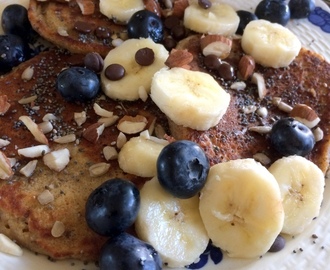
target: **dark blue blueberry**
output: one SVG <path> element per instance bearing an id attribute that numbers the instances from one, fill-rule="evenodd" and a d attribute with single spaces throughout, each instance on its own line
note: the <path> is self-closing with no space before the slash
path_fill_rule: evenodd
<path id="1" fill-rule="evenodd" d="M 159 181 L 163 188 L 176 197 L 181 198 L 189 198 L 197 194 L 204 186 L 210 168 L 209 161 L 204 152 L 199 145 L 191 141 L 185 140 L 178 140 L 164 147 L 159 156 L 157 162 L 157 174 Z"/>
<path id="2" fill-rule="evenodd" d="M 284 156 L 295 155 L 305 156 L 311 152 L 315 144 L 314 136 L 312 132 L 308 127 L 292 118 L 290 117 L 278 120 L 273 126 L 270 135 L 270 140 L 272 147 Z"/>
<path id="3" fill-rule="evenodd" d="M 85 216 L 88 226 L 97 233 L 104 236 L 114 236 L 124 231 L 134 223 L 137 216 L 140 205 L 140 193 L 136 186 L 131 181 L 116 178 L 107 181 L 102 184 L 91 193 L 86 203 L 86 211 Z"/>
<path id="4" fill-rule="evenodd" d="M 284 26 L 287 24 L 290 19 L 290 10 L 288 4 L 283 0 L 262 0 L 257 6 L 255 11 L 255 15 L 260 19 L 264 19 L 274 23 L 278 23 Z"/>
<path id="5" fill-rule="evenodd" d="M 89 69 L 81 67 L 71 67 L 64 70 L 58 75 L 56 82 L 56 88 L 66 101 L 71 102 L 86 102 L 96 97 L 99 91 L 100 87 L 100 82 L 98 76 L 94 72 Z"/>
<path id="6" fill-rule="evenodd" d="M 294 19 L 307 18 L 310 14 L 315 8 L 315 1 L 313 0 L 291 0 L 289 1 L 289 5 L 291 16 L 291 18 Z"/>
<path id="7" fill-rule="evenodd" d="M 28 46 L 24 41 L 24 40 L 19 37 L 15 35 L 7 34 L 9 35 L 0 35 L 0 72 L 8 72 L 14 67 L 18 65 L 23 62 L 29 58 L 29 51 Z"/>
<path id="8" fill-rule="evenodd" d="M 133 14 L 128 23 L 127 27 L 128 37 L 131 38 L 150 38 L 157 43 L 163 41 L 164 31 L 164 27 L 162 22 L 159 16 L 152 12 L 147 10 L 142 10 Z"/>
<path id="9" fill-rule="evenodd" d="M 162 262 L 160 257 L 156 250 L 149 244 L 140 240 L 129 234 L 125 233 L 120 234 L 111 238 L 103 245 L 100 256 L 99 262 L 100 270 L 128 270 L 132 269 L 137 270 L 162 270 Z"/>
<path id="10" fill-rule="evenodd" d="M 286 241 L 284 237 L 280 235 L 278 235 L 275 240 L 274 242 L 268 251 L 269 252 L 277 252 L 281 250 L 285 247 Z"/>
<path id="11" fill-rule="evenodd" d="M 24 39 L 31 33 L 32 29 L 30 22 L 28 18 L 27 10 L 24 6 L 17 4 L 12 4 L 4 8 L 1 19 L 1 24 L 3 29 L 6 34 L 12 34 L 17 35 Z"/>
<path id="12" fill-rule="evenodd" d="M 242 35 L 247 24 L 253 20 L 257 20 L 258 18 L 255 14 L 248 11 L 242 10 L 238 10 L 237 13 L 238 17 L 239 15 L 240 20 L 236 34 L 241 35 Z"/>

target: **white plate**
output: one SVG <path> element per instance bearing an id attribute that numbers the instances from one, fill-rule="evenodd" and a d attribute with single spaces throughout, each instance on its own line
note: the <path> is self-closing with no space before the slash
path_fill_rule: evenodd
<path id="1" fill-rule="evenodd" d="M 214 263 L 210 256 L 207 256 L 208 262 L 201 270 L 242 269 L 263 269 L 272 269 L 276 270 L 285 269 L 306 269 L 323 270 L 329 268 L 330 260 L 330 185 L 327 185 L 325 190 L 324 199 L 320 215 L 301 235 L 297 236 L 293 239 L 288 239 L 286 246 L 283 250 L 277 253 L 267 254 L 260 259 L 252 260 L 246 260 L 230 259 L 224 256 L 223 260 L 217 264 Z M 330 62 L 330 10 L 326 4 L 320 0 L 316 0 L 316 4 L 317 8 L 310 20 L 307 19 L 291 21 L 288 26 L 300 39 L 304 46 L 323 55 L 326 60 Z M 34 254 L 24 249 L 24 253 L 22 257 L 15 257 L 0 253 L 0 270 L 34 270 L 38 269 L 57 270 L 97 270 L 98 268 L 92 263 L 86 264 L 72 260 L 52 262 L 43 256 Z M 241 9 L 253 11 L 259 1 L 257 0 L 238 0 L 234 1 L 228 0 L 220 1 L 225 2 L 231 5 L 236 9 Z M 312 235 L 318 235 L 317 239 L 313 239 Z"/>

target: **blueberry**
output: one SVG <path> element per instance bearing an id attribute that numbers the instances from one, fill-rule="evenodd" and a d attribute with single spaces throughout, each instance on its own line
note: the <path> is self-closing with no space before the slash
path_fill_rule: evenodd
<path id="1" fill-rule="evenodd" d="M 275 240 L 274 242 L 268 251 L 269 252 L 277 252 L 281 250 L 285 247 L 286 241 L 284 237 L 280 235 L 278 235 Z"/>
<path id="2" fill-rule="evenodd" d="M 210 167 L 208 158 L 198 144 L 187 140 L 180 140 L 171 143 L 163 148 L 157 160 L 157 173 L 158 179 L 163 188 L 176 197 L 181 198 L 189 198 L 197 194 L 205 184 L 208 173 Z"/>
<path id="3" fill-rule="evenodd" d="M 158 270 L 162 269 L 162 262 L 160 257 L 156 250 L 149 244 L 140 240 L 133 236 L 126 233 L 122 233 L 110 239 L 102 246 L 99 262 L 100 270 L 106 270 L 110 269 L 113 270 L 129 269 L 140 270 Z"/>
<path id="4" fill-rule="evenodd" d="M 140 205 L 140 193 L 136 186 L 130 181 L 117 178 L 106 181 L 93 191 L 88 198 L 85 209 L 86 209 L 85 218 L 88 225 L 92 230 L 101 235 L 106 236 L 114 236 L 124 231 L 134 223 L 137 216 Z"/>
<path id="5" fill-rule="evenodd" d="M 272 147 L 284 156 L 295 155 L 305 156 L 311 152 L 315 144 L 315 140 L 312 131 L 308 127 L 292 118 L 290 117 L 278 120 L 273 126 L 270 135 L 270 140 Z"/>
<path id="6" fill-rule="evenodd" d="M 8 72 L 14 67 L 18 65 L 28 59 L 29 55 L 28 46 L 21 38 L 15 35 L 7 34 L 9 35 L 0 35 L 0 72 Z"/>
<path id="7" fill-rule="evenodd" d="M 27 9 L 23 6 L 18 4 L 12 4 L 4 8 L 1 19 L 1 24 L 3 29 L 6 34 L 12 34 L 20 36 L 21 38 L 25 38 L 29 35 L 32 30 L 32 28 L 29 20 L 28 17 Z"/>
<path id="8" fill-rule="evenodd" d="M 96 97 L 99 91 L 100 87 L 100 82 L 98 76 L 94 72 L 89 69 L 81 67 L 71 67 L 64 70 L 58 75 L 56 82 L 56 88 L 63 97 L 63 98 L 69 102 L 86 102 Z"/>
<path id="9" fill-rule="evenodd" d="M 291 14 L 291 18 L 294 19 L 307 18 L 311 12 L 315 9 L 315 1 L 313 0 L 290 0 L 289 2 L 289 6 Z"/>
<path id="10" fill-rule="evenodd" d="M 239 15 L 240 21 L 238 27 L 235 34 L 242 35 L 246 26 L 249 22 L 253 20 L 257 20 L 258 18 L 255 14 L 248 11 L 242 10 L 238 10 L 237 13 L 238 17 Z"/>
<path id="11" fill-rule="evenodd" d="M 262 0 L 257 6 L 255 11 L 255 15 L 260 19 L 264 19 L 274 23 L 278 23 L 284 26 L 287 24 L 290 19 L 290 10 L 288 4 L 283 0 Z"/>
<path id="12" fill-rule="evenodd" d="M 163 39 L 164 31 L 164 27 L 162 22 L 159 16 L 152 12 L 147 10 L 141 10 L 134 13 L 128 22 L 127 26 L 128 38 L 151 38 L 155 42 L 161 42 Z"/>

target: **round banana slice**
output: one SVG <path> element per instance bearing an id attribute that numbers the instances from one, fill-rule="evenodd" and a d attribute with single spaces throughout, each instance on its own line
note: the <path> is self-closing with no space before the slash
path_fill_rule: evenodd
<path id="1" fill-rule="evenodd" d="M 226 112 L 230 101 L 230 96 L 215 80 L 211 75 L 197 71 L 193 71 L 177 67 L 179 68 L 163 68 L 154 75 L 151 86 L 151 98 L 161 110 L 176 124 L 192 128 L 198 130 L 206 130 L 218 124 L 220 120 Z"/>
<path id="2" fill-rule="evenodd" d="M 213 2 L 210 8 L 205 9 L 200 6 L 197 1 L 191 1 L 190 5 L 185 9 L 183 22 L 185 27 L 199 33 L 212 34 L 226 35 L 227 36 L 234 35 L 238 27 L 240 20 L 235 10 L 229 5 L 215 2 Z"/>
<path id="3" fill-rule="evenodd" d="M 256 62 L 264 66 L 276 68 L 287 67 L 295 58 L 299 54 L 301 47 L 301 43 L 297 36 L 288 29 L 281 25 L 264 20 L 254 20 L 247 25 L 242 36 L 241 44 L 245 53 L 250 55 L 254 58 Z"/>
<path id="4" fill-rule="evenodd" d="M 269 169 L 276 179 L 279 185 L 283 202 L 285 217 L 282 232 L 287 234 L 294 235 L 298 234 L 304 231 L 307 226 L 311 223 L 314 218 L 318 216 L 323 198 L 325 179 L 323 172 L 312 162 L 301 156 L 291 156 L 287 157 L 283 157 L 272 164 Z"/>
<path id="5" fill-rule="evenodd" d="M 165 191 L 160 185 L 156 177 L 151 180 L 146 182 L 140 191 L 140 208 L 137 219 L 135 223 L 135 229 L 139 238 L 151 244 L 157 250 L 161 257 L 163 262 L 169 267 L 180 268 L 193 263 L 206 248 L 208 244 L 209 240 L 199 213 L 198 208 L 199 200 L 197 196 L 187 199 L 179 199 L 174 197 Z"/>
<path id="6" fill-rule="evenodd" d="M 201 216 L 208 234 L 214 245 L 219 247 L 226 252 L 230 257 L 251 258 L 255 258 L 260 256 L 267 252 L 280 232 L 283 226 L 284 214 L 279 187 L 273 175 L 264 167 L 259 163 L 252 159 L 240 159 L 218 164 L 211 167 L 206 184 L 201 193 L 199 207 Z"/>
<path id="7" fill-rule="evenodd" d="M 142 38 L 140 39 L 129 39 L 123 42 L 122 44 L 110 51 L 104 60 L 104 68 L 101 74 L 101 83 L 104 93 L 109 97 L 113 99 L 133 101 L 139 99 L 140 97 L 139 93 L 141 89 L 148 93 L 150 92 L 151 81 L 154 74 L 159 70 L 165 66 L 165 62 L 169 54 L 163 45 L 155 43 L 152 39 L 146 38 Z M 152 64 L 147 66 L 142 66 L 136 62 L 135 55 L 138 49 L 148 48 L 153 50 L 154 54 L 154 60 Z M 125 76 L 118 80 L 109 80 L 105 74 L 106 68 L 112 64 L 118 64 L 125 68 Z"/>

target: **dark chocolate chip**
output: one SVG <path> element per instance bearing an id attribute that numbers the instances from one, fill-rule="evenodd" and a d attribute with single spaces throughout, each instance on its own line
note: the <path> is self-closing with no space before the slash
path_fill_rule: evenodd
<path id="1" fill-rule="evenodd" d="M 93 52 L 87 54 L 84 59 L 84 63 L 86 68 L 90 69 L 95 72 L 98 73 L 102 71 L 104 66 L 104 61 L 100 54 L 95 52 Z"/>
<path id="2" fill-rule="evenodd" d="M 219 67 L 218 70 L 218 72 L 221 78 L 223 78 L 225 80 L 230 80 L 234 79 L 235 75 L 234 74 L 234 68 L 230 64 L 226 62 L 222 62 Z"/>
<path id="3" fill-rule="evenodd" d="M 154 62 L 155 58 L 154 51 L 151 49 L 147 47 L 146 47 L 138 50 L 135 55 L 135 60 L 139 65 L 144 66 L 148 66 L 152 64 Z"/>
<path id="4" fill-rule="evenodd" d="M 211 54 L 204 57 L 204 64 L 206 67 L 207 68 L 211 70 L 218 70 L 221 64 L 222 63 L 220 58 L 215 55 Z"/>
<path id="5" fill-rule="evenodd" d="M 284 237 L 280 235 L 278 235 L 275 240 L 274 242 L 268 251 L 269 252 L 277 252 L 281 250 L 285 247 L 286 242 Z"/>
<path id="6" fill-rule="evenodd" d="M 169 51 L 170 51 L 174 48 L 175 48 L 177 44 L 177 40 L 176 42 L 172 37 L 166 37 L 163 42 L 164 47 Z"/>
<path id="7" fill-rule="evenodd" d="M 171 31 L 172 37 L 177 40 L 180 40 L 186 37 L 186 28 L 182 25 L 177 25 L 175 26 L 171 29 Z"/>
<path id="8" fill-rule="evenodd" d="M 208 9 L 212 6 L 212 2 L 208 0 L 198 0 L 198 4 L 201 8 L 206 9 Z"/>
<path id="9" fill-rule="evenodd" d="M 176 16 L 173 15 L 169 16 L 164 20 L 164 25 L 167 29 L 171 30 L 174 27 L 181 24 L 181 20 Z"/>
<path id="10" fill-rule="evenodd" d="M 76 21 L 74 25 L 74 29 L 78 31 L 79 32 L 87 34 L 87 33 L 91 33 L 94 29 L 95 28 L 93 24 L 83 21 Z"/>
<path id="11" fill-rule="evenodd" d="M 109 29 L 105 27 L 97 27 L 95 30 L 95 36 L 100 39 L 106 39 L 110 37 L 111 35 L 111 33 Z"/>
<path id="12" fill-rule="evenodd" d="M 119 64 L 110 64 L 105 70 L 105 76 L 110 80 L 115 81 L 119 80 L 123 78 L 125 74 L 125 70 L 123 66 Z"/>

